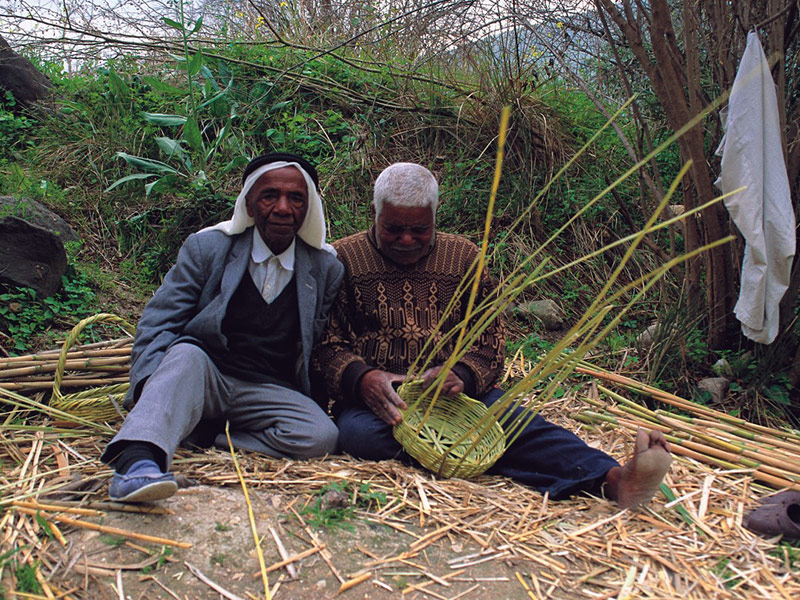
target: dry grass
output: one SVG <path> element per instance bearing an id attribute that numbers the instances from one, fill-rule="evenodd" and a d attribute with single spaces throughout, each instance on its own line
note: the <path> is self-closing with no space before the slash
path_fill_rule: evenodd
<path id="1" fill-rule="evenodd" d="M 646 510 L 622 511 L 602 499 L 584 497 L 555 503 L 526 487 L 502 478 L 483 476 L 473 480 L 438 480 L 429 473 L 392 461 L 380 463 L 358 461 L 341 456 L 302 462 L 273 460 L 246 453 L 239 458 L 243 480 L 250 490 L 270 491 L 294 497 L 299 508 L 330 482 L 369 483 L 371 490 L 384 493 L 388 503 L 370 512 L 358 512 L 360 518 L 390 527 L 407 543 L 407 550 L 391 556 L 364 557 L 361 570 L 340 574 L 336 556 L 324 557 L 344 588 L 357 587 L 372 578 L 368 589 L 391 586 L 381 577 L 388 567 L 400 565 L 420 571 L 421 580 L 403 591 L 412 597 L 481 597 L 478 584 L 458 595 L 442 583 L 488 561 L 496 563 L 499 572 L 519 576 L 519 598 L 800 598 L 800 549 L 756 536 L 741 527 L 742 517 L 764 495 L 773 491 L 756 481 L 755 468 L 723 468 L 678 453 L 666 482 L 676 499 L 668 502 L 661 493 Z M 4 512 L 0 521 L 0 555 L 4 555 L 3 589 L 15 589 L 9 560 L 31 566 L 43 591 L 38 597 L 92 598 L 90 578 L 116 575 L 114 571 L 86 570 L 60 542 L 74 529 L 102 527 L 102 516 L 73 510 L 77 507 L 106 511 L 126 508 L 107 502 L 106 487 L 111 472 L 97 460 L 110 434 L 60 423 L 40 412 L 27 412 L 17 406 L 6 413 L 0 435 L 1 489 Z M 589 387 L 586 394 L 575 394 L 547 403 L 542 414 L 623 461 L 633 432 L 610 424 L 588 426 L 573 418 L 583 411 L 598 408 L 582 398 L 592 398 Z M 196 455 L 180 451 L 174 468 L 205 485 L 238 487 L 241 483 L 228 454 L 216 451 Z M 453 554 L 449 574 L 426 573 L 415 558 L 428 547 L 447 542 L 479 545 L 480 553 Z M 82 501 L 45 509 L 30 503 L 46 502 L 48 491 L 77 487 L 76 478 L 87 486 Z M 325 550 L 311 531 L 306 552 L 282 556 L 281 565 L 302 561 Z M 182 544 L 185 540 L 144 540 L 136 544 Z M 85 584 L 65 591 L 77 572 Z M 800 447 L 791 442 L 788 450 L 800 456 Z M 138 532 L 113 532 L 134 539 Z M 605 400 L 609 411 L 615 410 L 616 402 Z"/>

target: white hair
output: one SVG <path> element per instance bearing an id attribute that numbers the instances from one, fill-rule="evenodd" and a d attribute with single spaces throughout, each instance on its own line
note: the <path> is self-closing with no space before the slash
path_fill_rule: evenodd
<path id="1" fill-rule="evenodd" d="M 382 171 L 376 180 L 374 186 L 373 203 L 376 223 L 385 202 L 400 207 L 430 207 L 435 218 L 436 211 L 438 204 L 438 184 L 433 174 L 427 168 L 415 163 L 394 163 Z"/>

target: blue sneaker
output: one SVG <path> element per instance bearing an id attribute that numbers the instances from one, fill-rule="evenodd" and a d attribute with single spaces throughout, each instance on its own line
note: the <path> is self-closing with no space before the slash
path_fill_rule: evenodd
<path id="1" fill-rule="evenodd" d="M 131 503 L 146 502 L 168 498 L 175 494 L 178 488 L 177 482 L 171 473 L 162 473 L 157 464 L 151 460 L 141 460 L 134 463 L 126 474 L 114 473 L 109 489 L 109 496 L 114 501 Z"/>

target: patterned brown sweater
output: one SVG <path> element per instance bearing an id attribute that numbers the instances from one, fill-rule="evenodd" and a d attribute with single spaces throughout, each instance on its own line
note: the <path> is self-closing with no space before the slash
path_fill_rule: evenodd
<path id="1" fill-rule="evenodd" d="M 437 233 L 432 251 L 415 265 L 403 266 L 386 259 L 378 250 L 373 230 L 350 236 L 333 243 L 345 268 L 345 278 L 329 317 L 329 322 L 312 359 L 312 369 L 324 382 L 336 415 L 347 405 L 362 403 L 357 394 L 357 385 L 364 373 L 374 368 L 405 375 L 428 339 L 434 335 L 434 329 L 455 293 L 462 278 L 472 264 L 478 252 L 477 246 L 465 238 L 453 234 Z M 503 367 L 504 343 L 502 322 L 494 321 L 453 369 L 465 383 L 465 393 L 478 398 L 488 392 L 499 376 Z M 454 309 L 436 335 L 435 342 L 462 320 L 469 296 L 469 288 L 457 301 Z M 476 304 L 494 289 L 487 273 L 483 274 Z M 443 364 L 452 351 L 454 340 L 427 366 L 431 367 Z"/>

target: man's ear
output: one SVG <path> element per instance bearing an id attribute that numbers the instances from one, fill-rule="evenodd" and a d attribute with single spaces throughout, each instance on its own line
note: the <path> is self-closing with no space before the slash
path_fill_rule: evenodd
<path id="1" fill-rule="evenodd" d="M 251 198 L 251 194 L 249 191 L 248 193 L 245 197 L 245 205 L 247 214 L 250 218 L 254 218 L 254 215 L 250 198 Z"/>

